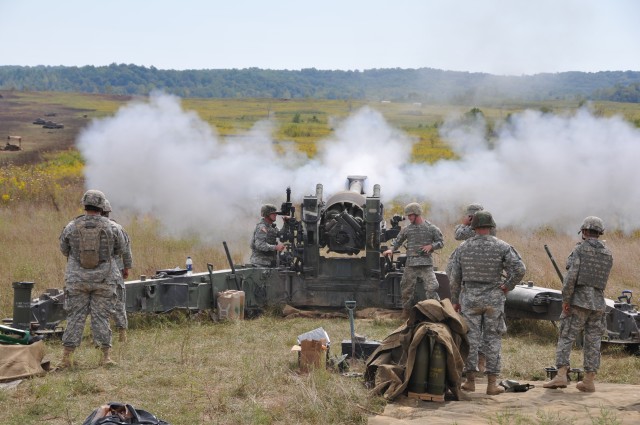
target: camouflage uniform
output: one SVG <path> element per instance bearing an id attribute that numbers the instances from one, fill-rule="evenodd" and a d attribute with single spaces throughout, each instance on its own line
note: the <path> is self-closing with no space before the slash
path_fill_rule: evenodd
<path id="1" fill-rule="evenodd" d="M 254 266 L 269 267 L 274 266 L 276 262 L 277 254 L 276 248 L 277 244 L 278 230 L 275 224 L 276 223 L 270 224 L 263 218 L 256 226 L 251 243 L 252 254 L 250 261 Z"/>
<path id="2" fill-rule="evenodd" d="M 121 254 L 125 242 L 121 233 L 116 232 L 108 219 L 99 215 L 91 215 L 87 214 L 76 218 L 65 227 L 60 236 L 60 248 L 63 255 L 67 257 L 67 264 L 65 274 L 65 309 L 67 313 L 67 325 L 63 337 L 63 346 L 68 347 L 78 347 L 81 342 L 87 315 L 91 314 L 91 329 L 96 343 L 103 347 L 111 347 L 111 330 L 109 326 L 109 318 L 113 311 L 116 294 L 116 284 L 121 274 L 114 257 Z M 82 267 L 80 257 L 80 235 L 77 227 L 84 222 L 104 227 L 105 231 L 100 233 L 99 263 L 96 267 L 91 269 Z"/>
<path id="3" fill-rule="evenodd" d="M 116 290 L 117 298 L 114 310 L 114 317 L 115 327 L 118 329 L 128 329 L 128 322 L 126 310 L 126 294 L 124 278 L 122 273 L 124 269 L 132 269 L 132 256 L 129 236 L 123 226 L 118 223 L 114 220 L 110 219 L 115 232 L 121 233 L 124 243 L 123 249 L 121 255 L 116 256 L 117 267 L 121 272 L 118 276 Z"/>
<path id="4" fill-rule="evenodd" d="M 478 353 L 479 347 L 482 346 L 486 357 L 486 374 L 497 375 L 500 371 L 501 339 L 506 330 L 504 315 L 504 304 L 506 297 L 500 286 L 504 285 L 508 290 L 512 290 L 525 274 L 525 266 L 516 250 L 507 243 L 491 235 L 477 235 L 463 242 L 456 250 L 450 260 L 452 304 L 461 304 L 461 313 L 469 326 L 468 336 L 470 347 L 469 355 L 464 369 L 469 372 L 477 372 Z M 501 280 L 502 270 L 506 271 L 507 277 L 505 281 Z"/>
<path id="5" fill-rule="evenodd" d="M 597 372 L 600 365 L 600 352 L 601 338 L 606 331 L 605 301 L 603 291 L 606 286 L 610 271 L 613 264 L 612 254 L 602 241 L 595 238 L 588 238 L 577 244 L 569 257 L 567 263 L 567 273 L 564 279 L 562 292 L 563 298 L 563 303 L 571 305 L 569 315 L 562 314 L 561 319 L 560 333 L 556 353 L 556 363 L 557 367 L 569 366 L 571 348 L 579 332 L 584 329 L 584 336 L 583 359 L 585 372 Z"/>
<path id="6" fill-rule="evenodd" d="M 455 235 L 454 233 L 455 240 L 463 241 L 468 239 L 476 235 L 475 230 L 469 225 L 462 224 L 458 224 L 455 228 Z"/>
<path id="7" fill-rule="evenodd" d="M 396 239 L 393 247 L 393 251 L 397 250 L 406 240 L 407 244 L 406 254 L 407 258 L 405 267 L 401 281 L 401 293 L 403 309 L 407 311 L 419 301 L 416 295 L 416 282 L 421 281 L 426 295 L 426 299 L 432 299 L 439 300 L 438 291 L 439 285 L 436 279 L 433 268 L 433 261 L 431 253 L 435 250 L 440 249 L 444 246 L 443 235 L 438 227 L 425 220 L 419 224 L 413 223 L 403 228 L 399 233 Z M 426 245 L 432 245 L 432 251 L 428 253 L 424 253 L 421 248 Z"/>

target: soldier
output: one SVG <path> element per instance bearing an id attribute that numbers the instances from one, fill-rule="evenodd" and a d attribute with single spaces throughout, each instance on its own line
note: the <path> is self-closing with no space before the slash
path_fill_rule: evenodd
<path id="1" fill-rule="evenodd" d="M 464 241 L 476 235 L 476 234 L 471 225 L 472 220 L 476 212 L 484 210 L 483 206 L 478 203 L 472 203 L 467 206 L 464 212 L 464 216 L 460 224 L 456 225 L 454 234 L 455 240 Z M 487 351 L 485 347 L 481 346 L 478 353 L 478 368 L 481 373 L 484 373 L 486 364 L 486 357 L 483 352 Z M 445 271 L 450 280 L 451 275 L 450 266 L 452 264 L 451 259 L 454 254 L 452 252 Z M 491 234 L 495 236 L 495 230 L 493 227 Z"/>
<path id="2" fill-rule="evenodd" d="M 121 225 L 111 218 L 110 220 L 115 229 L 122 234 L 125 244 L 121 254 L 116 257 L 118 268 L 121 272 L 118 279 L 116 289 L 117 295 L 117 299 L 113 315 L 115 326 L 118 331 L 120 342 L 127 342 L 127 333 L 128 323 L 126 309 L 126 293 L 124 279 L 128 278 L 129 271 L 132 267 L 132 256 L 130 243 L 130 239 L 125 229 Z M 108 218 L 112 209 L 109 201 L 105 199 L 105 203 L 102 216 Z"/>
<path id="3" fill-rule="evenodd" d="M 461 224 L 456 225 L 455 230 L 455 239 L 458 240 L 463 241 L 470 238 L 470 237 L 475 236 L 475 232 L 471 226 L 471 222 L 475 213 L 484 209 L 482 205 L 477 203 L 473 203 L 467 206 L 465 214 L 462 220 Z"/>
<path id="4" fill-rule="evenodd" d="M 502 393 L 504 389 L 496 384 L 501 368 L 500 360 L 502 334 L 506 332 L 506 326 L 504 318 L 504 306 L 507 292 L 513 289 L 525 274 L 525 266 L 516 250 L 507 243 L 491 235 L 491 230 L 496 226 L 491 214 L 486 211 L 479 211 L 474 215 L 471 225 L 477 235 L 462 243 L 456 250 L 451 260 L 451 300 L 456 311 L 460 311 L 468 325 L 469 353 L 465 366 L 466 380 L 461 389 L 468 391 L 475 391 L 475 377 L 477 372 L 478 352 L 480 345 L 485 349 L 486 363 L 486 373 L 488 377 L 487 394 L 494 395 Z M 503 269 L 506 273 L 506 279 L 502 281 Z"/>
<path id="5" fill-rule="evenodd" d="M 257 224 L 252 238 L 251 245 L 252 253 L 250 261 L 254 266 L 265 267 L 272 267 L 276 265 L 277 252 L 283 251 L 285 247 L 283 244 L 277 242 L 278 230 L 275 224 L 277 216 L 277 208 L 271 204 L 264 204 L 261 208 L 261 212 L 262 220 Z"/>
<path id="6" fill-rule="evenodd" d="M 82 201 L 86 213 L 74 219 L 65 227 L 59 238 L 61 252 L 68 259 L 65 274 L 65 308 L 67 312 L 67 326 L 62 339 L 64 348 L 62 361 L 58 368 L 67 368 L 73 365 L 72 357 L 75 350 L 81 343 L 87 315 L 91 314 L 91 329 L 96 343 L 102 348 L 103 356 L 100 364 L 108 366 L 116 364 L 110 359 L 111 343 L 111 330 L 109 326 L 109 320 L 116 298 L 116 284 L 121 274 L 114 257 L 121 255 L 125 243 L 121 233 L 116 232 L 108 219 L 101 216 L 105 203 L 105 195 L 99 190 L 88 190 L 83 196 Z"/>
<path id="7" fill-rule="evenodd" d="M 406 253 L 407 259 L 401 283 L 403 313 L 406 318 L 412 306 L 418 302 L 416 294 L 416 281 L 421 281 L 427 299 L 439 300 L 438 290 L 439 286 L 433 268 L 432 252 L 444 246 L 443 236 L 439 228 L 422 218 L 422 207 L 417 203 L 410 203 L 405 208 L 405 213 L 411 224 L 403 228 L 398 235 L 392 248 L 385 251 L 383 255 L 390 256 L 407 240 L 407 246 Z"/>
<path id="8" fill-rule="evenodd" d="M 594 215 L 585 218 L 580 229 L 583 241 L 578 243 L 567 259 L 567 273 L 564 278 L 562 294 L 563 298 L 560 332 L 556 352 L 557 375 L 550 381 L 542 385 L 546 388 L 566 388 L 568 384 L 567 373 L 569 369 L 571 348 L 580 331 L 584 331 L 583 362 L 585 373 L 584 380 L 577 383 L 576 388 L 583 392 L 595 392 L 595 375 L 600 365 L 600 352 L 601 338 L 605 331 L 605 300 L 603 292 L 606 286 L 613 263 L 611 251 L 597 238 L 604 233 L 603 221 Z"/>

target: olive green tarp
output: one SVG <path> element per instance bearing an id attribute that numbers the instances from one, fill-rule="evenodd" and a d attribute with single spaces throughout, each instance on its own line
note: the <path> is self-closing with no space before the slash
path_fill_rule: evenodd
<path id="1" fill-rule="evenodd" d="M 406 323 L 387 336 L 382 343 L 369 357 L 366 362 L 365 380 L 373 385 L 373 392 L 382 395 L 388 400 L 392 400 L 405 392 L 414 366 L 416 349 L 423 337 L 430 336 L 434 338 L 446 348 L 446 385 L 455 400 L 463 399 L 460 388 L 465 359 L 468 355 L 469 347 L 467 337 L 468 327 L 462 318 L 454 309 L 449 299 L 441 301 L 429 300 L 422 301 L 414 306 Z"/>

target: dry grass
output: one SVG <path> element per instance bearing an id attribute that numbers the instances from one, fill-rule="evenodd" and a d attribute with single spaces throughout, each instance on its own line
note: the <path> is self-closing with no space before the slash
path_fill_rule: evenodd
<path id="1" fill-rule="evenodd" d="M 96 368 L 100 354 L 86 343 L 77 351 L 78 369 L 29 379 L 14 392 L 0 391 L 0 406 L 3 424 L 79 424 L 98 405 L 117 399 L 151 411 L 174 425 L 201 423 L 245 423 L 268 424 L 295 423 L 365 423 L 369 413 L 383 410 L 384 400 L 370 395 L 359 379 L 349 379 L 331 371 L 318 370 L 306 375 L 298 373 L 295 356 L 289 351 L 297 335 L 322 325 L 334 342 L 333 354 L 340 354 L 340 340 L 349 338 L 349 322 L 343 319 L 325 320 L 296 319 L 287 320 L 269 315 L 240 323 L 215 323 L 205 315 L 190 317 L 179 315 L 152 316 L 132 315 L 129 345 L 113 344 L 118 367 L 111 369 Z M 6 180 L 6 186 L 22 197 L 0 205 L 0 268 L 6 279 L 0 287 L 0 317 L 11 316 L 13 295 L 10 281 L 35 281 L 34 295 L 52 287 L 61 288 L 65 264 L 58 247 L 58 235 L 68 220 L 81 213 L 79 202 L 84 182 L 65 173 L 77 165 L 71 161 L 55 162 L 42 173 L 56 183 L 54 197 L 32 197 L 34 192 L 20 192 L 20 181 Z M 232 134 L 271 113 L 282 123 L 290 123 L 297 111 L 304 122 L 289 131 L 304 131 L 310 117 L 316 116 L 320 122 L 312 125 L 319 132 L 329 130 L 327 116 L 344 116 L 361 105 L 334 101 L 304 102 L 185 100 L 186 108 L 193 108 L 223 134 Z M 212 263 L 216 269 L 228 268 L 222 247 L 212 247 L 194 239 L 178 240 L 164 237 L 153 217 L 136 217 L 124 223 L 133 242 L 134 267 L 131 276 L 154 274 L 156 269 L 183 265 L 186 254 L 203 260 L 197 267 Z M 557 331 L 551 323 L 521 320 L 512 322 L 503 344 L 503 377 L 528 381 L 544 379 L 544 368 L 553 364 Z M 578 237 L 542 229 L 528 233 L 500 228 L 499 236 L 516 247 L 527 265 L 526 279 L 542 286 L 560 289 L 560 283 L 542 246 L 548 244 L 561 269 Z M 435 156 L 445 157 L 447 150 L 434 135 L 434 125 L 456 108 L 424 106 L 417 113 L 414 106 L 394 104 L 375 105 L 393 124 L 406 129 L 421 140 L 414 153 L 417 161 L 430 161 Z M 610 232 L 606 238 L 616 260 L 606 295 L 614 299 L 624 288 L 639 294 L 638 234 L 627 236 Z M 124 99 L 70 95 L 22 94 L 16 102 L 37 103 L 46 111 L 58 105 L 72 105 L 75 114 L 84 109 L 98 116 L 111 113 Z M 614 347 L 605 350 L 599 377 L 601 381 L 640 384 L 640 359 Z M 381 340 L 399 325 L 397 321 L 356 320 L 356 332 Z M 445 233 L 446 246 L 437 256 L 437 265 L 442 270 L 450 253 L 457 245 L 453 237 L 454 223 L 436 223 Z M 516 105 L 482 109 L 490 117 L 497 117 L 522 107 Z M 60 341 L 47 342 L 48 355 L 56 362 L 61 356 Z M 301 135 L 297 141 L 303 151 L 313 153 L 315 139 Z M 234 262 L 246 257 L 248 248 L 234 247 Z M 581 351 L 575 350 L 571 358 L 576 365 L 581 365 Z M 402 210 L 398 205 L 388 212 Z M 632 108 L 625 115 L 636 113 Z"/>

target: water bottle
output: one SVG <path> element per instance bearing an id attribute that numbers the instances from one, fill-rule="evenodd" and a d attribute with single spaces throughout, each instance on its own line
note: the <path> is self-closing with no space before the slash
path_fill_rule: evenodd
<path id="1" fill-rule="evenodd" d="M 193 262 L 191 257 L 189 255 L 186 260 L 186 264 L 187 276 L 191 276 L 193 272 Z"/>

